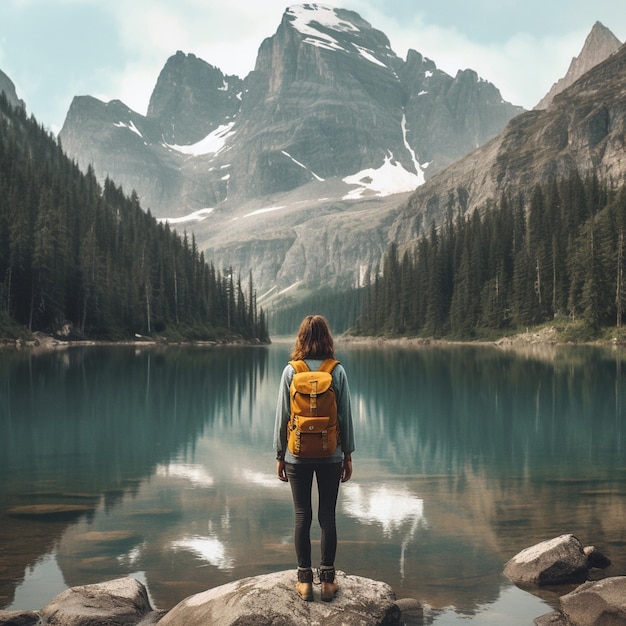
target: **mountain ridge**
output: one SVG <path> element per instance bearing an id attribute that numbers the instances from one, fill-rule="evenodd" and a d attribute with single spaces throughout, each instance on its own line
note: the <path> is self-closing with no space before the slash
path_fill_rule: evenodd
<path id="1" fill-rule="evenodd" d="M 579 55 L 573 58 L 566 74 L 555 83 L 547 93 L 534 108 L 539 109 L 544 109 L 548 107 L 556 95 L 571 85 L 579 78 L 619 49 L 622 43 L 612 32 L 600 22 L 596 21 L 586 39 Z"/>
<path id="2" fill-rule="evenodd" d="M 198 210 L 289 191 L 318 179 L 355 177 L 346 183 L 345 196 L 351 189 L 356 196 L 377 193 L 361 181 L 382 168 L 394 172 L 403 185 L 396 191 L 410 191 L 438 170 L 496 134 L 521 108 L 504 102 L 498 90 L 469 69 L 450 77 L 414 50 L 403 61 L 393 51 L 387 37 L 354 12 L 318 4 L 294 5 L 287 9 L 275 34 L 261 42 L 254 70 L 243 80 L 224 76 L 220 70 L 193 56 L 179 52 L 166 62 L 152 96 L 147 117 L 162 125 L 162 141 L 153 144 L 147 137 L 143 145 L 136 141 L 135 166 L 117 161 L 116 143 L 127 118 L 112 129 L 110 124 L 87 128 L 74 118 L 74 102 L 59 136 L 67 150 L 85 168 L 90 161 L 99 177 L 111 176 L 126 188 L 135 188 L 143 204 L 157 216 L 178 218 Z M 175 194 L 154 192 L 141 168 L 142 161 L 156 167 L 161 158 L 176 165 L 181 183 Z M 222 150 L 195 153 L 191 144 L 222 128 Z M 220 95 L 223 110 L 220 115 L 208 103 Z M 222 93 L 208 87 L 212 75 L 214 84 L 228 85 Z M 104 104 L 90 101 L 97 119 Z"/>
<path id="3" fill-rule="evenodd" d="M 0 69 L 0 94 L 4 93 L 9 103 L 13 106 L 17 106 L 25 109 L 25 103 L 19 98 L 17 94 L 15 85 L 11 79 Z"/>
<path id="4" fill-rule="evenodd" d="M 379 222 L 377 211 L 387 212 L 406 195 L 391 200 L 391 194 L 407 194 L 448 165 L 497 134 L 522 109 L 504 101 L 498 89 L 471 69 L 461 70 L 453 77 L 438 69 L 434 61 L 411 49 L 403 60 L 392 49 L 388 37 L 354 12 L 318 4 L 292 5 L 284 13 L 276 32 L 261 43 L 254 70 L 240 83 L 199 58 L 179 52 L 168 60 L 159 77 L 146 119 L 131 110 L 90 99 L 75 98 L 59 137 L 67 151 L 84 169 L 90 162 L 98 176 L 109 176 L 126 189 L 135 189 L 143 205 L 159 218 L 194 232 L 198 245 L 222 267 L 252 268 L 259 289 L 283 289 L 298 282 L 319 280 L 359 282 L 363 265 L 377 262 L 388 243 L 380 233 L 371 232 Z M 306 237 L 324 241 L 333 249 L 318 253 Z M 209 96 L 224 107 L 219 115 L 205 104 Z M 335 236 L 336 232 L 354 235 L 353 240 Z"/>
<path id="5" fill-rule="evenodd" d="M 405 245 L 422 235 L 432 221 L 439 222 L 448 211 L 467 213 L 485 208 L 500 198 L 502 194 L 528 189 L 577 172 L 583 175 L 593 173 L 603 180 L 622 180 L 626 174 L 626 161 L 623 157 L 626 132 L 626 44 L 555 96 L 548 108 L 528 111 L 511 120 L 503 132 L 473 153 L 464 157 L 427 182 L 412 195 L 395 220 L 392 238 Z"/>

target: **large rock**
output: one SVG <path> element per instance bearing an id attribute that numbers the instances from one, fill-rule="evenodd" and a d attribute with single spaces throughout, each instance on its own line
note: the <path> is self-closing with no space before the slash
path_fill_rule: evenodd
<path id="1" fill-rule="evenodd" d="M 613 626 L 626 625 L 626 576 L 608 578 L 600 581 L 585 583 L 572 592 L 561 598 L 561 611 L 572 626 Z"/>
<path id="2" fill-rule="evenodd" d="M 144 585 L 132 578 L 123 578 L 101 583 L 75 587 L 68 589 L 57 596 L 39 612 L 44 622 L 49 626 L 126 626 L 138 623 L 153 611 Z"/>
<path id="3" fill-rule="evenodd" d="M 39 623 L 39 618 L 38 614 L 32 611 L 12 611 L 0 610 L 0 626 L 33 626 Z"/>
<path id="4" fill-rule="evenodd" d="M 328 603 L 320 601 L 319 587 L 314 588 L 314 602 L 303 602 L 295 592 L 296 570 L 289 570 L 281 572 L 243 579 L 191 596 L 177 605 L 159 622 L 159 626 L 204 626 L 208 624 L 215 626 L 299 626 L 303 624 L 331 626 L 393 626 L 401 624 L 400 609 L 396 603 L 395 594 L 387 584 L 338 572 L 337 578 L 340 588 L 334 600 Z"/>
<path id="5" fill-rule="evenodd" d="M 561 597 L 561 609 L 534 619 L 535 626 L 615 626 L 626 625 L 626 576 L 609 578 L 595 582 L 589 582 L 580 586 L 572 592 Z"/>
<path id="6" fill-rule="evenodd" d="M 504 574 L 516 583 L 529 583 L 543 585 L 582 582 L 586 580 L 589 568 L 587 558 L 582 545 L 576 537 L 570 534 L 565 534 L 553 539 L 542 542 L 521 551 L 505 564 Z"/>

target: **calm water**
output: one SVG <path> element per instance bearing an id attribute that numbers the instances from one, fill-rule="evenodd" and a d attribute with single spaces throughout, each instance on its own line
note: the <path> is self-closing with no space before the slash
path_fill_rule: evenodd
<path id="1" fill-rule="evenodd" d="M 271 446 L 276 388 L 291 345 L 279 344 L 269 348 L 139 349 L 126 347 L 77 349 L 37 356 L 2 352 L 0 359 L 0 608 L 40 608 L 64 588 L 132 574 L 146 584 L 156 607 L 168 609 L 188 595 L 240 578 L 295 567 L 292 543 L 292 505 L 288 486 L 274 478 L 275 462 Z M 607 349 L 547 349 L 522 356 L 489 348 L 463 347 L 406 349 L 340 345 L 338 355 L 348 371 L 353 398 L 357 439 L 353 480 L 342 486 L 338 511 L 340 570 L 389 582 L 399 597 L 414 597 L 428 606 L 427 624 L 530 624 L 558 601 L 557 590 L 547 590 L 539 597 L 512 586 L 501 574 L 503 564 L 523 547 L 573 531 L 585 545 L 596 544 L 614 563 L 592 577 L 626 574 L 626 437 L 623 427 L 626 392 L 621 352 Z"/>

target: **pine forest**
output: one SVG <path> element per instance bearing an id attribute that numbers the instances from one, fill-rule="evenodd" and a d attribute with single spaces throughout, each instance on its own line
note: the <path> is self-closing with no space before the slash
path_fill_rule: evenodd
<path id="1" fill-rule="evenodd" d="M 5 336 L 8 328 L 24 327 L 31 331 L 54 332 L 64 325 L 77 337 L 112 339 L 125 339 L 141 335 L 155 336 L 161 334 L 182 339 L 230 340 L 237 339 L 268 341 L 265 314 L 257 305 L 251 276 L 247 278 L 245 288 L 236 270 L 218 271 L 200 252 L 193 237 L 181 236 L 143 210 L 134 191 L 129 197 L 109 179 L 100 186 L 92 170 L 83 175 L 75 163 L 66 157 L 58 141 L 20 108 L 13 108 L 2 95 L 0 102 L 0 326 Z"/>
<path id="2" fill-rule="evenodd" d="M 356 328 L 358 335 L 403 335 L 470 339 L 500 335 L 557 320 L 569 320 L 592 335 L 604 327 L 620 327 L 624 320 L 626 299 L 624 278 L 626 215 L 626 188 L 601 183 L 593 174 L 585 178 L 575 174 L 568 178 L 532 188 L 529 192 L 504 197 L 483 211 L 465 215 L 450 215 L 440 229 L 433 226 L 412 250 L 401 251 L 392 244 L 379 268 L 372 268 L 367 286 L 362 293 L 362 313 Z"/>

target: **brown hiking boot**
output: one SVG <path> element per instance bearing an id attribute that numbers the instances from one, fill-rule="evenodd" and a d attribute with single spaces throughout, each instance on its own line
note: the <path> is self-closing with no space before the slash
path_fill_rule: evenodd
<path id="1" fill-rule="evenodd" d="M 338 590 L 338 585 L 335 581 L 335 567 L 321 567 L 319 571 L 319 576 L 321 584 L 321 599 L 326 602 L 331 601 L 334 597 Z"/>
<path id="2" fill-rule="evenodd" d="M 305 601 L 313 601 L 313 573 L 312 569 L 302 569 L 298 568 L 298 581 L 296 584 L 296 589 L 301 598 Z"/>

